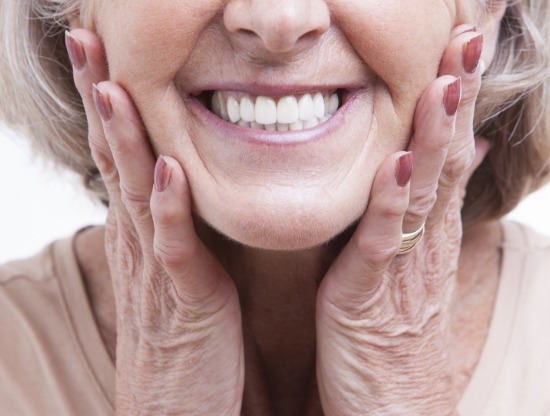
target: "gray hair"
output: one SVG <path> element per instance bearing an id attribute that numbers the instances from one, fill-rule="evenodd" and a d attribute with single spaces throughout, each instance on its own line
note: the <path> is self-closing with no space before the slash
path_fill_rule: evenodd
<path id="1" fill-rule="evenodd" d="M 488 156 L 469 181 L 462 219 L 467 224 L 502 216 L 514 208 L 524 195 L 542 185 L 550 175 L 550 92 L 550 7 L 547 0 L 510 0 L 502 22 L 496 56 L 484 78 L 476 109 L 475 130 L 492 141 L 493 147 Z M 83 0 L 1 0 L 0 5 L 0 88 L 3 95 L 0 105 L 0 116 L 9 126 L 20 131 L 30 139 L 34 148 L 59 164 L 82 175 L 86 187 L 107 204 L 108 197 L 88 147 L 86 118 L 81 99 L 74 86 L 70 65 L 64 44 L 64 31 L 68 26 L 68 19 L 81 13 Z M 489 6 L 492 0 L 479 0 Z"/>

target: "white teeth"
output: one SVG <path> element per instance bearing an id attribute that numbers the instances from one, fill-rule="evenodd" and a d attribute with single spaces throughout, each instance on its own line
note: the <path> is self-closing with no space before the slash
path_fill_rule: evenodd
<path id="1" fill-rule="evenodd" d="M 277 122 L 281 123 L 291 124 L 299 119 L 299 113 L 298 102 L 294 96 L 285 96 L 278 100 L 277 107 Z"/>
<path id="2" fill-rule="evenodd" d="M 255 106 L 251 99 L 245 96 L 241 99 L 240 106 L 240 118 L 248 122 L 252 122 L 255 121 Z"/>
<path id="3" fill-rule="evenodd" d="M 227 102 L 227 106 L 229 118 L 232 123 L 237 123 L 240 119 L 240 106 L 236 99 L 230 96 Z"/>
<path id="4" fill-rule="evenodd" d="M 289 129 L 289 124 L 285 123 L 277 123 L 277 130 L 280 131 L 288 131 Z"/>
<path id="5" fill-rule="evenodd" d="M 303 125 L 304 129 L 311 128 L 317 126 L 319 123 L 318 119 L 316 117 L 312 117 L 312 118 L 303 122 Z"/>
<path id="6" fill-rule="evenodd" d="M 329 95 L 325 95 L 323 98 L 325 109 L 325 114 L 327 114 L 330 106 L 330 97 Z"/>
<path id="7" fill-rule="evenodd" d="M 212 98 L 212 108 L 214 113 L 218 115 L 223 119 L 226 121 L 229 121 L 229 117 L 227 109 L 227 106 L 223 101 L 221 94 L 214 94 Z"/>
<path id="8" fill-rule="evenodd" d="M 316 93 L 314 97 L 313 96 L 314 115 L 319 119 L 323 118 L 325 114 L 325 107 L 323 95 L 320 93 Z"/>
<path id="9" fill-rule="evenodd" d="M 327 113 L 330 114 L 334 114 L 337 110 L 339 106 L 339 99 L 337 95 L 335 94 L 334 94 L 330 96 L 329 104 Z"/>
<path id="10" fill-rule="evenodd" d="M 255 121 L 260 124 L 275 124 L 277 121 L 277 107 L 275 101 L 271 98 L 262 96 L 258 96 L 256 100 L 255 109 Z"/>
<path id="11" fill-rule="evenodd" d="M 212 97 L 211 107 L 213 112 L 221 118 L 234 124 L 247 128 L 272 131 L 296 131 L 314 127 L 329 120 L 339 108 L 339 101 L 337 93 L 324 95 L 320 92 L 313 94 L 305 94 L 299 98 L 289 95 L 276 100 L 270 97 L 259 96 L 255 99 L 247 95 L 242 95 L 240 100 L 229 93 L 223 94 L 217 90 Z"/>
<path id="12" fill-rule="evenodd" d="M 306 121 L 314 117 L 314 107 L 312 98 L 310 94 L 306 94 L 298 101 L 299 113 L 299 117 L 301 121 Z"/>
<path id="13" fill-rule="evenodd" d="M 290 130 L 292 131 L 303 130 L 303 125 L 302 121 L 299 121 L 299 120 L 295 122 L 290 124 L 289 127 Z"/>

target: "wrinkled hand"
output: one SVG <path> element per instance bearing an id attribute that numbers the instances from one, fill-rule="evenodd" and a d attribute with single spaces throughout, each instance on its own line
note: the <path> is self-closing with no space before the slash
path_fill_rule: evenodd
<path id="1" fill-rule="evenodd" d="M 164 414 L 207 415 L 237 415 L 240 411 L 244 380 L 244 359 L 240 309 L 237 292 L 230 278 L 197 237 L 193 226 L 189 188 L 184 172 L 174 159 L 160 156 L 155 164 L 155 158 L 146 138 L 141 120 L 125 91 L 116 84 L 104 81 L 107 77 L 102 45 L 96 35 L 77 28 L 66 39 L 72 60 L 75 83 L 83 99 L 89 126 L 89 141 L 93 157 L 106 184 L 110 200 L 106 232 L 106 250 L 114 286 L 117 314 L 117 354 L 116 397 L 117 415 Z"/>
<path id="2" fill-rule="evenodd" d="M 403 151 L 391 156 L 380 167 L 374 182 L 368 207 L 351 240 L 325 276 L 317 296 L 317 334 L 318 338 L 317 373 L 321 399 L 325 415 L 455 415 L 457 400 L 454 396 L 449 355 L 450 309 L 456 277 L 462 233 L 460 214 L 462 177 L 471 166 L 475 153 L 473 126 L 474 105 L 481 83 L 481 71 L 477 64 L 481 51 L 482 36 L 463 25 L 454 29 L 440 67 L 440 77 L 427 88 L 417 105 L 414 123 L 414 134 L 409 147 L 415 160 L 411 178 L 411 156 Z M 412 252 L 396 256 L 402 233 L 419 229 L 425 223 L 424 238 Z M 478 146 L 482 155 L 474 163 L 479 163 L 488 147 Z"/>

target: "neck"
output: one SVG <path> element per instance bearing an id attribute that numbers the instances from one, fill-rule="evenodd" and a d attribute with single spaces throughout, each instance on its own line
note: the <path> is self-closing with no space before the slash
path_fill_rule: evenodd
<path id="1" fill-rule="evenodd" d="M 320 414 L 315 375 L 316 340 L 315 333 L 315 308 L 317 291 L 323 277 L 348 238 L 347 233 L 324 245 L 299 251 L 272 251 L 246 247 L 221 237 L 211 230 L 198 228 L 200 237 L 223 264 L 235 283 L 240 297 L 245 341 L 245 393 L 243 414 L 274 414 L 295 415 Z"/>
<path id="2" fill-rule="evenodd" d="M 243 414 L 265 414 L 306 415 L 321 414 L 315 379 L 315 306 L 317 289 L 324 275 L 349 237 L 349 232 L 327 244 L 306 250 L 289 252 L 261 250 L 240 245 L 220 236 L 208 228 L 199 226 L 199 235 L 212 252 L 217 256 L 234 280 L 239 293 L 242 311 L 246 364 L 246 380 Z M 457 374 L 462 375 L 456 389 L 462 391 L 472 373 L 482 348 L 489 325 L 498 278 L 498 246 L 501 240 L 498 223 L 488 223 L 467 232 L 464 236 L 460 260 L 456 301 L 453 310 L 453 336 L 456 340 Z M 116 346 L 116 324 L 115 305 L 108 265 L 103 253 L 103 227 L 84 230 L 76 239 L 76 249 L 89 299 L 104 341 L 114 361 Z M 461 360 L 465 350 L 471 351 L 468 362 Z M 459 328 L 471 328 L 466 333 Z"/>

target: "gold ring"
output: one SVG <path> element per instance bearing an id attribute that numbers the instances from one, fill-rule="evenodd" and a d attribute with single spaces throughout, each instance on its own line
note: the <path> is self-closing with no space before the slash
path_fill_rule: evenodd
<path id="1" fill-rule="evenodd" d="M 409 233 L 402 233 L 402 241 L 399 248 L 397 253 L 398 255 L 407 253 L 414 249 L 416 245 L 420 242 L 423 236 L 424 232 L 424 223 L 419 229 L 413 232 Z"/>

